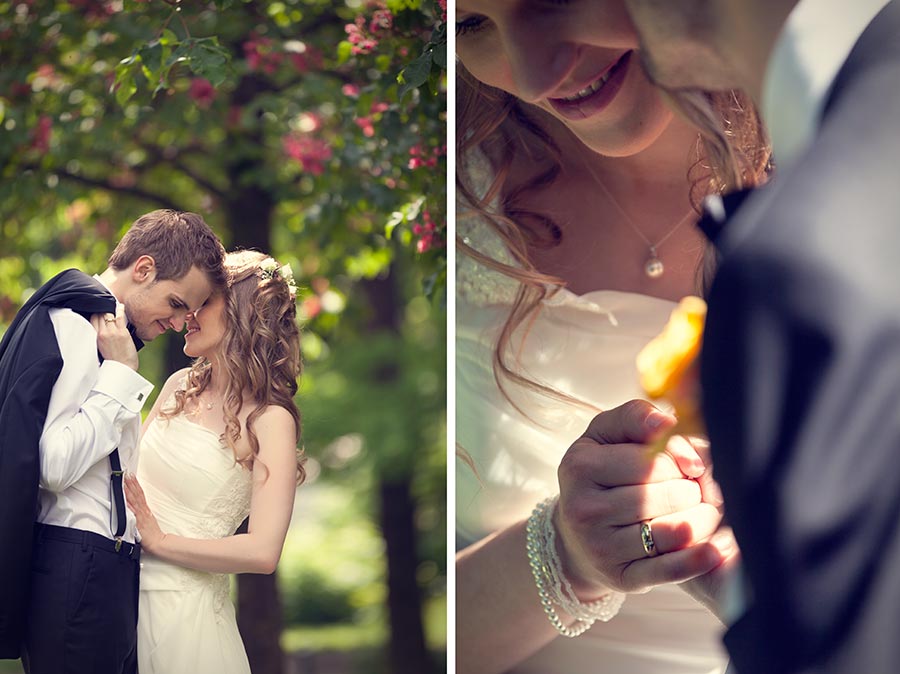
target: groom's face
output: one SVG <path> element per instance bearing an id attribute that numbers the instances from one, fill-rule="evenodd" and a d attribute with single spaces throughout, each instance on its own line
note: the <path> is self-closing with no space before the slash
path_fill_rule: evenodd
<path id="1" fill-rule="evenodd" d="M 625 0 L 625 5 L 639 38 L 644 67 L 653 82 L 670 89 L 696 88 L 712 91 L 736 88 L 739 84 L 736 70 L 730 66 L 727 45 L 730 38 L 726 29 L 730 18 L 728 4 L 718 0 Z"/>
<path id="2" fill-rule="evenodd" d="M 200 308 L 210 295 L 212 288 L 207 276 L 197 268 L 193 266 L 184 277 L 178 279 L 156 280 L 155 271 L 135 289 L 124 301 L 128 321 L 134 326 L 136 334 L 144 341 L 150 341 L 169 329 L 180 332 L 184 327 L 187 314 Z"/>

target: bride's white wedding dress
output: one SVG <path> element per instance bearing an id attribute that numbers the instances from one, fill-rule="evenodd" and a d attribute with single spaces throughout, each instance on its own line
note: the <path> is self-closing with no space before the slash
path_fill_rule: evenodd
<path id="1" fill-rule="evenodd" d="M 507 386 L 516 402 L 533 420 L 523 417 L 499 391 L 492 370 L 492 357 L 498 331 L 505 320 L 516 291 L 516 283 L 460 253 L 457 259 L 456 346 L 456 425 L 458 446 L 471 456 L 478 474 L 461 459 L 456 462 L 457 547 L 461 549 L 492 532 L 527 518 L 536 502 L 558 492 L 557 467 L 568 446 L 583 433 L 594 413 L 580 407 L 561 403 L 513 384 Z M 564 290 L 545 301 L 521 352 L 521 362 L 526 375 L 605 410 L 642 395 L 634 365 L 636 353 L 662 329 L 674 304 L 666 300 L 620 291 L 598 291 L 579 296 Z M 720 674 L 726 667 L 726 654 L 719 640 L 724 629 L 715 617 L 677 587 L 669 585 L 627 597 L 618 615 L 608 622 L 598 622 L 579 638 L 558 638 L 510 671 L 520 674 Z M 457 234 L 472 246 L 497 260 L 511 262 L 503 243 L 482 221 L 464 212 L 458 217 Z M 540 602 L 534 588 L 534 604 Z"/>
<path id="2" fill-rule="evenodd" d="M 138 631 L 138 667 L 140 674 L 251 674 L 246 654 L 237 626 L 234 609 L 229 594 L 229 575 L 199 571 L 176 566 L 144 553 L 142 560 Z M 169 419 L 153 419 L 142 438 L 137 476 L 144 490 L 148 504 L 164 532 L 192 538 L 213 539 L 231 535 L 249 513 L 251 490 L 251 474 L 235 463 L 231 450 L 221 444 L 217 434 L 189 420 L 183 413 Z"/>

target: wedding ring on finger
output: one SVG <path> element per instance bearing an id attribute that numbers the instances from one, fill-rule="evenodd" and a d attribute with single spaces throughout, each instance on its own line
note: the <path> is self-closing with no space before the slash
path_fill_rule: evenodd
<path id="1" fill-rule="evenodd" d="M 104 322 L 108 324 L 108 323 L 112 323 L 115 322 L 116 318 L 114 316 L 110 315 L 105 315 L 103 318 Z"/>
<path id="2" fill-rule="evenodd" d="M 641 522 L 640 531 L 642 545 L 645 552 L 648 557 L 654 556 L 657 554 L 656 545 L 653 538 L 652 529 L 649 520 Z"/>

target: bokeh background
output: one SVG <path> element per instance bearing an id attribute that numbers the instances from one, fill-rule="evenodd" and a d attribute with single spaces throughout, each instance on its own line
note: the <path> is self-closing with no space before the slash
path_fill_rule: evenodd
<path id="1" fill-rule="evenodd" d="M 298 489 L 292 527 L 276 574 L 238 576 L 234 587 L 240 626 L 255 673 L 445 672 L 446 635 L 445 382 L 446 0 L 216 0 L 210 3 L 169 0 L 0 0 L 0 333 L 30 293 L 58 271 L 74 266 L 98 274 L 116 241 L 138 215 L 160 207 L 201 212 L 229 249 L 252 246 L 292 266 L 298 284 L 305 368 L 299 398 L 310 480 Z M 184 364 L 181 335 L 167 334 L 141 351 L 141 373 L 156 383 Z M 5 661 L 0 672 L 21 672 L 20 663 Z"/>

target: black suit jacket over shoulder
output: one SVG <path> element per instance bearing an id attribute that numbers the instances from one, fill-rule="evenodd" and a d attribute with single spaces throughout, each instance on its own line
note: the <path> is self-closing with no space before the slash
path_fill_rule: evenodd
<path id="1" fill-rule="evenodd" d="M 716 469 L 753 595 L 748 612 L 726 634 L 726 644 L 740 674 L 803 672 L 886 674 L 900 671 L 900 2 L 894 0 L 867 28 L 838 76 L 814 144 L 792 169 L 748 200 L 718 238 L 723 259 L 710 293 L 708 319 L 701 365 L 704 405 Z"/>
<path id="2" fill-rule="evenodd" d="M 59 274 L 35 292 L 18 313 L 0 343 L 0 658 L 19 658 L 27 608 L 33 529 L 36 514 L 40 468 L 39 445 L 52 390 L 63 364 L 48 310 L 55 307 L 67 307 L 87 317 L 94 313 L 115 313 L 116 299 L 97 280 L 75 269 L 70 269 Z"/>

